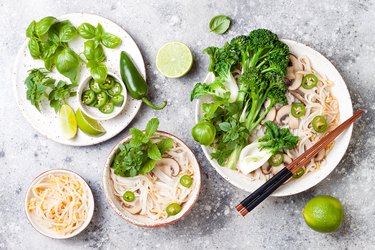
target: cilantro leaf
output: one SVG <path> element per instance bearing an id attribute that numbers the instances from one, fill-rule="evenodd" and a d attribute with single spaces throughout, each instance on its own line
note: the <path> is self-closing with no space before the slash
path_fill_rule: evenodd
<path id="1" fill-rule="evenodd" d="M 151 118 L 147 124 L 145 131 L 146 136 L 150 137 L 151 136 L 155 133 L 159 125 L 159 120 L 156 118 L 152 118 L 152 120 Z"/>

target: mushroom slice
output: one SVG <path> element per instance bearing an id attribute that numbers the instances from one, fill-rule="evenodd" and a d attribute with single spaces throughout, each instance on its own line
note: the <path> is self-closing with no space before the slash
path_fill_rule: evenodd
<path id="1" fill-rule="evenodd" d="M 157 167 L 167 175 L 170 176 L 177 176 L 180 171 L 180 169 L 179 165 L 174 159 L 170 158 L 163 158 L 156 163 Z"/>
<path id="2" fill-rule="evenodd" d="M 292 116 L 289 117 L 289 122 L 288 122 L 290 130 L 291 129 L 297 129 L 299 126 L 299 119 Z"/>
<path id="3" fill-rule="evenodd" d="M 295 79 L 293 81 L 292 85 L 288 86 L 288 89 L 291 90 L 295 90 L 299 88 L 301 86 L 302 80 L 304 76 L 304 72 L 302 71 L 297 71 L 295 74 Z"/>
<path id="4" fill-rule="evenodd" d="M 269 164 L 268 160 L 266 163 L 261 166 L 261 170 L 263 174 L 267 175 L 271 173 L 271 168 L 273 167 Z"/>
<path id="5" fill-rule="evenodd" d="M 289 116 L 291 115 L 291 105 L 286 105 L 282 107 L 278 110 L 278 111 L 276 115 L 276 119 L 277 123 L 282 124 L 287 124 L 289 120 Z"/>
<path id="6" fill-rule="evenodd" d="M 315 157 L 315 161 L 320 161 L 324 159 L 322 158 L 324 158 L 326 153 L 325 150 L 326 149 L 322 149 Z"/>
<path id="7" fill-rule="evenodd" d="M 126 210 L 129 212 L 133 214 L 138 214 L 141 210 L 142 209 L 139 199 L 134 200 L 136 201 L 130 203 L 126 202 L 123 203 Z"/>
<path id="8" fill-rule="evenodd" d="M 298 89 L 296 90 L 290 90 L 289 92 L 300 101 L 305 104 L 306 104 L 304 97 L 304 92 L 303 92 Z"/>

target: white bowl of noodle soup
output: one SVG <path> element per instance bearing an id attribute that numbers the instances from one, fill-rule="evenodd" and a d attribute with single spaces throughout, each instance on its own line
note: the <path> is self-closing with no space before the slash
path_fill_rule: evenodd
<path id="1" fill-rule="evenodd" d="M 303 44 L 289 40 L 283 39 L 281 40 L 289 46 L 290 53 L 298 58 L 305 58 L 309 59 L 308 65 L 325 79 L 333 83 L 330 88 L 330 92 L 337 100 L 339 117 L 336 126 L 340 123 L 351 117 L 353 113 L 353 109 L 348 89 L 343 79 L 337 70 L 323 55 L 311 48 Z M 312 171 L 307 173 L 298 179 L 289 181 L 270 195 L 273 196 L 286 196 L 296 194 L 304 191 L 316 185 L 329 175 L 339 163 L 346 151 L 352 134 L 352 125 L 347 130 L 342 133 L 335 141 L 329 152 L 325 155 L 324 160 L 320 166 Z M 211 147 L 202 146 L 203 151 L 207 159 L 219 174 L 226 180 L 237 187 L 248 192 L 253 192 L 265 182 L 270 176 L 265 177 L 260 173 L 261 178 L 254 178 L 254 176 L 246 175 L 238 171 L 221 166 L 209 155 L 213 152 Z M 210 102 L 210 97 L 202 97 L 196 102 L 195 118 L 197 123 L 203 114 L 201 107 L 203 103 Z M 210 72 L 204 82 L 212 82 L 212 76 Z M 295 156 L 299 155 L 294 152 Z M 301 149 L 299 154 L 303 152 Z"/>
<path id="2" fill-rule="evenodd" d="M 180 195 L 174 196 L 173 192 L 164 202 L 166 204 L 178 202 L 181 205 L 182 209 L 178 214 L 170 216 L 166 215 L 163 211 L 158 211 L 163 215 L 156 215 L 152 213 L 150 207 L 143 207 L 151 204 L 156 205 L 148 200 L 151 196 L 149 190 L 156 190 L 153 194 L 158 192 L 154 185 L 149 186 L 147 179 L 150 179 L 150 174 L 143 175 L 139 175 L 135 177 L 123 177 L 115 175 L 111 167 L 114 157 L 118 150 L 118 145 L 130 141 L 131 135 L 125 138 L 113 148 L 105 164 L 103 179 L 103 186 L 106 197 L 110 205 L 115 211 L 119 215 L 127 221 L 137 226 L 150 228 L 167 226 L 179 220 L 183 217 L 191 210 L 198 198 L 201 184 L 201 174 L 199 165 L 193 153 L 185 143 L 174 135 L 161 131 L 157 131 L 152 139 L 153 141 L 165 138 L 172 138 L 174 142 L 174 147 L 163 155 L 163 159 L 170 158 L 174 159 L 178 164 L 179 170 L 174 172 L 175 176 L 170 175 L 167 179 L 172 182 L 165 180 L 160 180 L 157 176 L 164 174 L 159 172 L 164 166 L 157 163 L 151 175 L 155 178 L 155 182 L 159 185 L 167 185 L 177 192 Z M 192 185 L 188 188 L 183 187 L 179 182 L 180 177 L 186 173 L 187 168 L 193 180 Z M 134 201 L 130 203 L 125 202 L 122 198 L 122 194 L 128 190 L 133 190 L 136 196 Z M 161 205 L 160 209 L 164 210 L 165 205 Z M 185 164 L 183 159 L 186 159 L 188 166 Z M 143 202 L 146 195 L 146 202 Z M 167 190 L 162 191 L 167 193 Z"/>

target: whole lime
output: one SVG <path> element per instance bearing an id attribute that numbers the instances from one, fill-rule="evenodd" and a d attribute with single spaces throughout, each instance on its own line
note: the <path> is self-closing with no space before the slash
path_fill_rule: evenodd
<path id="1" fill-rule="evenodd" d="M 339 200 L 334 197 L 330 196 L 318 196 L 313 198 L 307 203 L 302 212 L 305 221 L 309 227 L 316 231 L 324 233 L 332 232 L 337 231 L 340 227 L 342 223 L 344 215 L 344 210 L 342 205 Z"/>

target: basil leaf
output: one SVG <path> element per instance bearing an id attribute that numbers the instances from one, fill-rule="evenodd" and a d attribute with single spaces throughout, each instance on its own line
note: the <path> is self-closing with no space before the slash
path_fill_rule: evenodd
<path id="1" fill-rule="evenodd" d="M 26 31 L 26 36 L 29 38 L 33 37 L 34 35 L 36 22 L 34 21 L 32 21 L 29 25 Z"/>
<path id="2" fill-rule="evenodd" d="M 113 48 L 111 49 L 118 47 L 121 43 L 121 39 L 118 37 L 110 33 L 106 32 L 104 32 L 101 37 L 101 41 L 104 46 L 108 48 Z"/>
<path id="3" fill-rule="evenodd" d="M 68 42 L 70 41 L 76 36 L 77 32 L 76 28 L 72 25 L 70 21 L 65 21 L 60 24 L 62 26 L 60 27 L 59 28 L 59 38 L 61 42 Z"/>
<path id="4" fill-rule="evenodd" d="M 67 48 L 63 49 L 57 56 L 56 61 L 56 67 L 59 72 L 63 75 L 70 79 L 73 84 L 76 84 L 77 82 L 79 67 L 79 57 L 74 51 L 67 47 Z"/>
<path id="5" fill-rule="evenodd" d="M 144 165 L 140 168 L 139 173 L 140 174 L 144 175 L 152 171 L 155 167 L 157 161 L 155 160 L 149 159 L 151 160 L 147 160 Z"/>
<path id="6" fill-rule="evenodd" d="M 28 46 L 31 56 L 35 59 L 36 59 L 40 58 L 41 52 L 40 53 L 40 49 L 37 39 L 35 37 L 31 37 L 29 41 Z"/>
<path id="7" fill-rule="evenodd" d="M 231 24 L 231 21 L 229 17 L 224 15 L 219 15 L 214 17 L 213 17 L 210 22 L 209 25 L 211 31 L 218 34 L 222 34 L 226 32 L 229 28 Z"/>
<path id="8" fill-rule="evenodd" d="M 50 41 L 45 41 L 47 42 L 43 42 L 40 44 L 42 56 L 43 59 L 47 59 L 51 57 L 55 54 L 56 51 L 59 46 L 59 45 L 54 43 Z"/>
<path id="9" fill-rule="evenodd" d="M 157 145 L 161 154 L 163 154 L 168 151 L 173 147 L 174 143 L 173 139 L 171 138 L 166 138 L 157 143 Z"/>
<path id="10" fill-rule="evenodd" d="M 99 39 L 101 39 L 102 35 L 104 31 L 102 26 L 99 22 L 98 24 L 95 31 L 95 37 Z"/>
<path id="11" fill-rule="evenodd" d="M 100 44 L 96 49 L 95 45 L 95 41 L 93 40 L 89 40 L 84 43 L 84 53 L 85 57 L 89 60 L 92 60 L 99 63 L 105 61 L 106 59 L 103 48 Z"/>
<path id="12" fill-rule="evenodd" d="M 146 136 L 150 137 L 151 136 L 155 133 L 159 125 L 159 120 L 156 118 L 152 118 L 147 124 L 145 131 Z"/>
<path id="13" fill-rule="evenodd" d="M 98 63 L 96 66 L 91 68 L 90 71 L 91 76 L 94 78 L 95 82 L 97 82 L 99 84 L 103 83 L 107 77 L 107 69 L 106 65 L 102 63 Z"/>
<path id="14" fill-rule="evenodd" d="M 162 158 L 161 154 L 156 144 L 150 143 L 150 144 L 147 150 L 147 154 L 150 159 L 155 160 L 161 160 Z"/>
<path id="15" fill-rule="evenodd" d="M 78 28 L 78 34 L 82 37 L 86 39 L 90 39 L 95 37 L 96 31 L 95 27 L 88 23 L 82 23 Z"/>
<path id="16" fill-rule="evenodd" d="M 40 37 L 47 33 L 49 29 L 50 29 L 53 24 L 57 22 L 57 20 L 55 17 L 49 16 L 42 19 L 38 22 L 36 23 L 35 27 L 35 31 L 36 35 Z"/>

